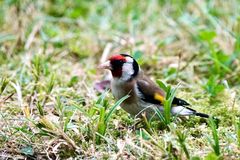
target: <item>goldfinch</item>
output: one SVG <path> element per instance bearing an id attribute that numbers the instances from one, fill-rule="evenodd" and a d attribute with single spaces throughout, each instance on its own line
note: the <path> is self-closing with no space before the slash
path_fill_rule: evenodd
<path id="1" fill-rule="evenodd" d="M 143 112 L 148 119 L 154 117 L 156 109 L 157 107 L 161 111 L 163 111 L 163 103 L 165 96 L 165 92 L 160 88 L 150 79 L 146 76 L 140 68 L 137 62 L 134 58 L 129 55 L 125 54 L 118 54 L 110 57 L 109 60 L 99 66 L 99 68 L 106 69 L 110 70 L 112 75 L 111 85 L 111 89 L 112 93 L 116 100 L 120 99 L 126 95 L 131 96 L 125 100 L 121 105 L 124 110 L 132 115 L 137 117 L 141 117 Z M 210 117 L 208 114 L 200 113 L 188 107 L 190 104 L 184 100 L 180 99 L 181 98 L 174 97 L 172 104 L 171 111 L 171 115 L 185 116 L 194 115 L 206 118 Z"/>

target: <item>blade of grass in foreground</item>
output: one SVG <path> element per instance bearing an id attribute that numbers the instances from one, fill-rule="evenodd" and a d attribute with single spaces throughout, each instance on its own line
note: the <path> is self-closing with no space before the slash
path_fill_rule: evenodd
<path id="1" fill-rule="evenodd" d="M 215 123 L 213 118 L 210 118 L 208 122 L 212 131 L 213 140 L 212 141 L 209 137 L 208 139 L 211 146 L 214 151 L 214 152 L 218 157 L 220 154 L 220 150 L 219 139 L 217 129 L 217 127 Z"/>
<path id="2" fill-rule="evenodd" d="M 236 123 L 236 131 L 238 144 L 239 148 L 240 146 L 240 119 L 239 117 Z"/>
<path id="3" fill-rule="evenodd" d="M 190 155 L 188 149 L 187 149 L 185 141 L 186 141 L 187 135 L 186 133 L 182 133 L 181 131 L 177 130 L 176 133 L 177 137 L 177 141 L 178 141 L 186 156 L 188 160 L 189 158 L 190 160 Z"/>
<path id="4" fill-rule="evenodd" d="M 109 120 L 112 114 L 117 107 L 121 105 L 121 103 L 127 99 L 128 97 L 129 99 L 129 95 L 127 95 L 123 97 L 114 104 L 108 113 L 105 118 L 105 122 L 106 124 Z"/>
<path id="5" fill-rule="evenodd" d="M 9 82 L 10 81 L 6 78 L 2 78 L 0 82 L 0 86 L 1 84 L 0 89 L 0 95 L 1 95 L 7 86 Z"/>
<path id="6" fill-rule="evenodd" d="M 100 135 L 104 136 L 106 132 L 107 126 L 111 116 L 117 107 L 121 105 L 121 103 L 129 97 L 129 95 L 127 95 L 123 97 L 119 100 L 112 106 L 108 112 L 106 112 L 106 108 L 107 109 L 106 107 L 105 109 L 104 104 L 99 103 L 102 105 L 104 106 L 102 106 L 100 106 L 100 116 L 98 120 L 97 127 L 97 132 L 98 134 L 96 134 L 96 144 L 100 144 L 101 141 L 100 140 L 101 136 L 97 135 L 100 134 Z M 102 102 L 104 102 L 103 100 L 102 98 Z"/>
<path id="7" fill-rule="evenodd" d="M 168 86 L 161 81 L 159 80 L 157 80 L 157 85 L 158 83 L 159 87 L 163 89 L 166 93 L 165 99 L 163 105 L 164 110 L 163 111 L 163 116 L 159 110 L 157 110 L 157 115 L 160 119 L 161 121 L 162 119 L 166 126 L 167 125 L 171 122 L 171 112 L 172 102 L 174 98 L 179 85 L 177 85 L 177 87 L 173 89 L 172 90 L 171 86 Z"/>

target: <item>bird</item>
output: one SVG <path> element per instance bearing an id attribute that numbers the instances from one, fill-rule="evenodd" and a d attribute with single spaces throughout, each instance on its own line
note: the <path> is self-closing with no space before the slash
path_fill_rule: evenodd
<path id="1" fill-rule="evenodd" d="M 107 61 L 99 65 L 99 69 L 106 69 L 111 71 L 112 77 L 110 85 L 111 91 L 115 99 L 118 100 L 127 95 L 130 96 L 122 102 L 121 107 L 127 112 L 131 115 L 137 117 L 146 116 L 147 119 L 153 118 L 156 114 L 156 109 L 159 109 L 162 113 L 164 109 L 164 102 L 166 94 L 164 90 L 162 89 L 153 81 L 148 76 L 144 74 L 136 60 L 131 56 L 127 54 L 115 54 L 110 57 Z M 190 104 L 184 100 L 176 97 L 174 97 L 172 103 L 171 109 L 170 111 L 172 116 L 189 116 L 193 115 L 207 118 L 211 117 L 208 114 L 202 113 L 190 108 Z"/>

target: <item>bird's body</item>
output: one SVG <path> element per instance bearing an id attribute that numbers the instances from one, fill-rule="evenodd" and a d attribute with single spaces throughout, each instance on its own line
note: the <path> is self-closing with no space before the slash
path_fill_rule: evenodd
<path id="1" fill-rule="evenodd" d="M 142 93 L 145 92 L 138 88 L 141 88 L 149 91 L 153 91 L 156 93 L 160 96 L 164 97 L 165 95 L 164 91 L 157 87 L 155 83 L 147 77 L 142 72 L 138 75 L 138 79 L 132 79 L 127 83 L 121 82 L 120 83 L 118 79 L 113 78 L 111 82 L 111 88 L 113 96 L 118 100 L 125 96 L 125 95 L 129 95 L 131 98 L 126 99 L 122 104 L 121 107 L 127 112 L 137 117 L 140 117 L 142 113 L 145 113 L 147 118 L 151 118 L 153 117 L 155 113 L 155 109 L 160 109 L 160 111 L 163 111 L 163 105 L 159 100 L 155 100 L 153 96 L 153 98 L 152 98 L 145 93 L 146 94 Z M 179 114 L 183 116 L 189 115 L 193 115 L 195 111 L 194 110 L 186 109 L 185 107 L 181 106 L 176 106 L 176 105 L 172 107 L 171 112 L 174 116 L 175 115 Z M 155 103 L 154 100 L 156 101 Z"/>
<path id="2" fill-rule="evenodd" d="M 113 96 L 118 100 L 122 98 L 122 97 L 126 95 L 130 95 L 131 98 L 126 99 L 121 105 L 123 109 L 132 115 L 137 115 L 141 113 L 147 106 L 140 103 L 141 102 L 143 103 L 139 96 L 140 93 L 137 92 L 139 92 L 137 86 L 136 79 L 131 79 L 128 83 L 122 82 L 120 82 L 114 78 L 113 78 L 111 82 L 111 88 Z"/>
<path id="3" fill-rule="evenodd" d="M 112 93 L 116 100 L 118 100 L 127 95 L 131 96 L 125 100 L 121 105 L 124 110 L 134 116 L 139 117 L 145 112 L 146 117 L 150 118 L 154 117 L 156 109 L 163 111 L 163 105 L 165 97 L 165 92 L 160 88 L 148 77 L 143 73 L 135 60 L 129 55 L 122 54 L 120 55 L 114 55 L 108 61 L 100 67 L 108 69 L 112 72 L 113 78 L 111 81 L 111 87 Z M 187 107 L 190 104 L 181 99 L 175 97 L 172 104 L 171 113 L 173 115 L 187 116 L 191 115 L 195 115 L 207 118 L 209 117 L 208 115 L 203 113 L 199 113 L 192 109 Z"/>

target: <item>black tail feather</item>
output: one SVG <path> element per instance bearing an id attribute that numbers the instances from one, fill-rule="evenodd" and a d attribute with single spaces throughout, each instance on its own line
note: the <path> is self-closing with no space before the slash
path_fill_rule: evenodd
<path id="1" fill-rule="evenodd" d="M 198 116 L 205 118 L 209 118 L 210 116 L 207 114 L 202 113 L 198 112 L 196 112 L 195 115 Z"/>
<path id="2" fill-rule="evenodd" d="M 205 118 L 210 118 L 210 116 L 206 114 L 197 112 L 196 111 L 195 115 L 198 116 Z M 221 120 L 215 117 L 212 117 L 213 120 L 217 127 L 218 128 L 220 121 Z"/>
<path id="3" fill-rule="evenodd" d="M 198 116 L 205 118 L 210 118 L 210 116 L 209 115 L 204 113 L 196 112 L 195 115 Z M 214 117 L 211 118 L 215 120 L 217 121 L 220 121 L 218 118 Z"/>

